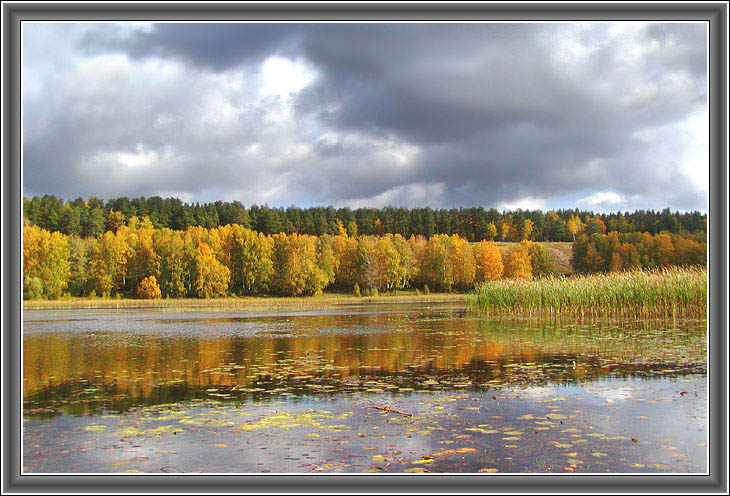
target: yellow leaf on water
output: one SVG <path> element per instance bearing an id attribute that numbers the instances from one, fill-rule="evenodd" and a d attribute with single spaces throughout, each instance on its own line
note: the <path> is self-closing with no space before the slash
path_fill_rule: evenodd
<path id="1" fill-rule="evenodd" d="M 485 429 L 477 427 L 473 427 L 475 428 L 467 428 L 464 430 L 486 434 L 494 434 L 499 432 L 498 430 L 492 429 Z"/>
<path id="2" fill-rule="evenodd" d="M 90 426 L 85 426 L 83 429 L 87 431 L 94 432 L 101 432 L 105 430 L 107 426 L 103 425 L 88 425 Z"/>
<path id="3" fill-rule="evenodd" d="M 479 469 L 478 472 L 483 473 L 496 473 L 500 471 L 496 468 L 481 468 L 483 469 Z"/>
<path id="4" fill-rule="evenodd" d="M 229 446 L 226 444 L 216 444 L 215 447 L 220 448 L 226 448 Z"/>
<path id="5" fill-rule="evenodd" d="M 570 443 L 561 443 L 553 441 L 552 444 L 557 448 L 571 448 L 573 445 Z"/>

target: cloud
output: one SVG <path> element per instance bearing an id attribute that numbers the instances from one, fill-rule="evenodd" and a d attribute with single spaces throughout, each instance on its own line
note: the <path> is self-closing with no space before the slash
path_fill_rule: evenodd
<path id="1" fill-rule="evenodd" d="M 541 209 L 569 196 L 594 207 L 706 209 L 707 178 L 706 24 L 632 23 L 480 24 L 179 24 L 24 24 L 23 46 L 24 194 L 54 193 L 66 198 L 80 196 L 148 196 L 172 191 L 199 201 L 239 199 L 245 204 L 426 205 L 444 207 L 476 205 Z"/>
<path id="2" fill-rule="evenodd" d="M 599 192 L 589 196 L 580 199 L 576 201 L 576 206 L 583 209 L 598 211 L 615 211 L 617 208 L 625 203 L 624 198 L 619 194 L 612 191 L 608 191 L 604 192 Z"/>

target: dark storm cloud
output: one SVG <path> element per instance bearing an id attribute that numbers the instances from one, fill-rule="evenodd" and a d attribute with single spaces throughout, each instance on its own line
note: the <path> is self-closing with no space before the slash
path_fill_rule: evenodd
<path id="1" fill-rule="evenodd" d="M 132 37 L 106 30 L 93 30 L 80 43 L 80 48 L 85 49 L 92 53 L 111 51 L 123 51 L 135 58 L 154 57 L 179 57 L 195 65 L 221 70 L 249 61 L 259 61 L 277 51 L 286 49 L 286 41 L 297 34 L 297 25 L 277 24 L 265 24 L 201 23 L 191 24 L 166 23 L 155 25 L 153 30 L 140 30 Z"/>
<path id="2" fill-rule="evenodd" d="M 345 24 L 166 24 L 102 31 L 93 26 L 74 40 L 81 64 L 101 58 L 111 65 L 96 68 L 121 77 L 94 82 L 54 75 L 66 83 L 55 96 L 41 95 L 26 100 L 25 115 L 39 115 L 50 124 L 27 134 L 25 189 L 32 192 L 54 192 L 66 197 L 80 194 L 135 195 L 166 191 L 203 199 L 208 193 L 285 205 L 298 202 L 361 204 L 495 205 L 525 198 L 551 199 L 580 191 L 617 193 L 626 199 L 624 207 L 705 208 L 707 190 L 688 179 L 688 162 L 704 160 L 695 130 L 706 108 L 706 26 L 702 24 Z M 307 67 L 315 76 L 289 94 L 258 91 L 269 83 L 261 79 L 261 64 L 274 55 Z M 153 170 L 118 164 L 143 156 L 155 162 Z M 105 159 L 116 157 L 116 166 L 106 165 Z M 111 173 L 118 181 L 104 183 Z"/>

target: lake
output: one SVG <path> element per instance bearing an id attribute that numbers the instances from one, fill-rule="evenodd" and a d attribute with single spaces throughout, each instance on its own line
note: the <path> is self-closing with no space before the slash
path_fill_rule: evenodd
<path id="1" fill-rule="evenodd" d="M 357 303 L 298 309 L 224 311 L 122 310 L 25 310 L 23 320 L 23 471 L 27 473 L 681 473 L 705 473 L 708 469 L 707 320 L 553 320 L 484 316 L 457 303 Z"/>

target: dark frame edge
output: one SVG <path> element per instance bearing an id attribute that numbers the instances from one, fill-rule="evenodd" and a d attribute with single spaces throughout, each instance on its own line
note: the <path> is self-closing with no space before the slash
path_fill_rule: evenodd
<path id="1" fill-rule="evenodd" d="M 532 476 L 527 486 L 523 476 L 462 476 L 436 475 L 427 477 L 391 476 L 360 483 L 367 476 L 282 476 L 275 481 L 265 476 L 249 476 L 250 484 L 242 485 L 239 476 L 204 476 L 203 482 L 214 484 L 223 492 L 294 490 L 301 492 L 332 492 L 343 489 L 347 483 L 376 492 L 404 490 L 416 481 L 444 492 L 520 491 L 533 487 L 548 493 L 564 491 L 558 484 L 571 483 L 572 489 L 600 491 L 608 486 L 617 492 L 650 491 L 727 493 L 727 416 L 726 403 L 727 337 L 724 333 L 727 328 L 727 156 L 727 45 L 727 4 L 664 4 L 675 14 L 688 15 L 687 19 L 709 20 L 710 76 L 708 80 L 710 95 L 710 231 L 713 235 L 709 246 L 712 269 L 710 280 L 709 350 L 711 361 L 710 397 L 716 400 L 710 419 L 710 459 L 708 476 L 663 476 L 632 476 L 630 484 L 616 485 L 614 476 Z M 20 370 L 20 328 L 21 289 L 20 260 L 20 210 L 22 195 L 20 169 L 20 44 L 20 24 L 22 20 L 44 19 L 50 12 L 59 18 L 78 19 L 79 13 L 95 9 L 88 19 L 148 17 L 165 9 L 165 4 L 133 5 L 138 13 L 106 7 L 95 4 L 66 5 L 60 10 L 57 4 L 40 3 L 36 4 L 3 4 L 3 68 L 4 72 L 3 115 L 4 128 L 3 179 L 3 272 L 8 283 L 3 290 L 3 347 L 4 351 L 3 402 L 7 407 L 20 399 L 19 383 L 5 372 Z M 568 20 L 578 18 L 540 4 L 490 4 L 489 8 L 510 9 L 499 12 L 486 12 L 472 5 L 459 4 L 430 6 L 426 15 L 414 13 L 407 4 L 370 5 L 370 9 L 343 8 L 343 4 L 318 4 L 315 9 L 288 4 L 248 4 L 245 13 L 248 19 L 335 19 L 344 15 L 381 11 L 372 19 L 427 19 L 429 13 L 463 19 L 465 15 L 474 14 L 496 20 L 518 15 L 526 19 L 544 19 L 553 16 Z M 3 493 L 34 492 L 53 488 L 56 492 L 103 491 L 111 483 L 129 483 L 126 489 L 131 493 L 174 486 L 180 492 L 196 492 L 201 486 L 180 477 L 71 476 L 61 485 L 47 476 L 21 476 L 21 459 L 10 445 L 20 446 L 20 431 L 14 432 L 21 420 L 17 409 L 8 409 L 4 422 Z M 197 19 L 219 18 L 242 11 L 223 4 L 208 4 L 204 6 L 185 6 L 184 13 Z M 631 15 L 640 18 L 654 18 L 658 14 L 649 4 L 634 4 L 637 9 Z M 565 7 L 573 10 L 588 9 L 598 18 L 615 15 L 614 10 L 591 10 L 587 4 L 579 3 Z M 203 15 L 219 7 L 214 15 Z"/>
<path id="2" fill-rule="evenodd" d="M 3 297 L 3 330 L 2 337 L 4 354 L 3 381 L 3 402 L 5 406 L 14 404 L 19 398 L 18 384 L 11 375 L 12 371 L 20 372 L 19 334 L 14 331 L 20 327 L 21 296 L 20 291 L 20 237 L 16 235 L 20 230 L 20 202 L 7 200 L 21 197 L 20 170 L 20 112 L 20 72 L 15 70 L 20 66 L 20 47 L 13 42 L 21 37 L 19 32 L 20 22 L 16 14 L 10 6 L 3 4 L 3 126 L 4 130 L 3 171 L 3 221 L 3 269 L 4 281 L 11 281 L 9 285 L 4 284 Z M 3 465 L 3 493 L 21 484 L 21 470 L 19 454 L 12 449 L 4 450 Z M 4 409 L 3 425 L 4 448 L 14 441 L 20 447 L 20 431 L 14 432 L 14 426 L 20 425 L 20 416 L 17 409 Z"/>
<path id="3" fill-rule="evenodd" d="M 728 250 L 727 243 L 728 209 L 727 196 L 728 164 L 727 147 L 727 56 L 727 24 L 728 4 L 720 5 L 710 18 L 709 45 L 709 112 L 710 206 L 709 224 L 710 232 L 709 257 L 712 265 L 709 277 L 709 322 L 708 351 L 710 358 L 709 376 L 710 380 L 710 437 L 709 477 L 718 493 L 727 493 L 727 357 L 725 353 L 727 349 L 727 260 Z"/>

